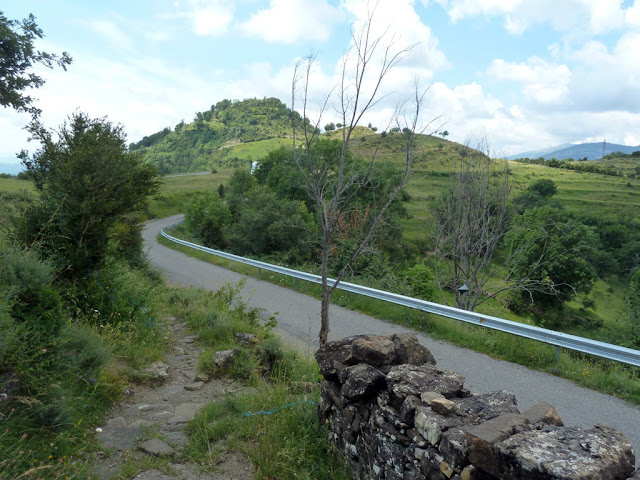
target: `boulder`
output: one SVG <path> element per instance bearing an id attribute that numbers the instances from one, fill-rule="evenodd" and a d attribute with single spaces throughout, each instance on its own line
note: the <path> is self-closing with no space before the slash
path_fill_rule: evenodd
<path id="1" fill-rule="evenodd" d="M 586 429 L 579 427 L 564 427 L 550 426 L 542 429 L 514 435 L 495 446 L 499 469 L 497 473 L 500 478 L 517 478 L 523 480 L 589 480 L 593 479 L 624 480 L 634 473 L 635 456 L 630 443 L 618 430 L 597 424 L 594 428 Z"/>
<path id="2" fill-rule="evenodd" d="M 494 418 L 504 413 L 520 413 L 516 405 L 516 397 L 510 392 L 505 390 L 469 396 L 465 398 L 458 398 L 453 400 L 456 404 L 458 412 L 467 416 L 472 417 L 471 421 L 477 424 Z"/>
<path id="3" fill-rule="evenodd" d="M 360 364 L 351 367 L 347 367 L 343 370 L 346 377 L 341 389 L 341 395 L 352 402 L 358 401 L 376 394 L 380 390 L 386 388 L 386 379 L 385 375 L 371 365 L 365 364 Z"/>
<path id="4" fill-rule="evenodd" d="M 376 367 L 382 367 L 392 365 L 396 357 L 395 348 L 395 344 L 390 336 L 368 335 L 364 335 L 355 339 L 352 343 L 352 350 L 353 356 L 357 362 L 364 363 Z"/>
<path id="5" fill-rule="evenodd" d="M 398 365 L 402 364 L 421 365 L 427 363 L 435 365 L 436 361 L 432 354 L 427 348 L 420 344 L 415 334 L 411 333 L 402 333 L 392 335 L 392 340 L 395 346 L 395 357 L 394 364 Z"/>
<path id="6" fill-rule="evenodd" d="M 456 372 L 442 370 L 430 364 L 426 364 L 421 366 L 405 365 L 394 366 L 390 370 L 387 376 L 387 381 L 389 389 L 395 396 L 405 398 L 409 395 L 419 396 L 424 392 L 429 391 L 438 393 L 449 399 L 455 397 L 464 384 L 464 377 Z"/>
<path id="7" fill-rule="evenodd" d="M 523 412 L 523 416 L 527 417 L 532 425 L 537 428 L 541 428 L 546 425 L 563 426 L 563 423 L 558 413 L 553 406 L 546 402 L 542 401 L 535 404 L 535 405 Z"/>
<path id="8" fill-rule="evenodd" d="M 237 356 L 237 351 L 233 349 L 223 350 L 215 352 L 213 362 L 217 370 L 228 370 L 231 366 L 235 357 Z"/>
<path id="9" fill-rule="evenodd" d="M 317 350 L 315 354 L 315 358 L 318 364 L 321 375 L 326 379 L 334 381 L 338 380 L 338 373 L 334 365 L 334 361 L 346 366 L 353 365 L 357 363 L 352 354 L 352 343 L 359 336 L 353 336 L 334 341 L 328 342 Z"/>
<path id="10" fill-rule="evenodd" d="M 162 457 L 172 456 L 174 453 L 174 449 L 169 445 L 165 442 L 157 438 L 153 438 L 146 441 L 142 443 L 138 446 L 138 449 L 147 454 Z"/>
<path id="11" fill-rule="evenodd" d="M 142 375 L 153 381 L 162 383 L 169 378 L 169 365 L 161 361 L 157 361 L 152 364 L 146 368 L 142 371 Z"/>
<path id="12" fill-rule="evenodd" d="M 469 451 L 469 460 L 476 466 L 492 474 L 496 473 L 497 465 L 496 448 L 497 444 L 522 431 L 528 429 L 529 421 L 527 418 L 521 415 L 512 413 L 505 413 L 479 425 L 468 427 L 466 432 Z M 520 478 L 516 476 L 507 476 L 503 478 Z"/>

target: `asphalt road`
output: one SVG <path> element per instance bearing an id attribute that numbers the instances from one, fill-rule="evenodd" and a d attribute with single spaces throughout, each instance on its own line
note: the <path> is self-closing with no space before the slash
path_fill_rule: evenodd
<path id="1" fill-rule="evenodd" d="M 421 343 L 431 351 L 440 367 L 460 373 L 466 378 L 465 386 L 473 392 L 480 393 L 498 390 L 509 390 L 517 396 L 519 409 L 523 410 L 542 400 L 554 405 L 566 425 L 589 426 L 600 423 L 619 428 L 632 443 L 636 452 L 640 452 L 640 409 L 614 397 L 577 386 L 570 381 L 546 374 L 433 339 L 415 331 Z M 232 271 L 203 262 L 158 244 L 156 237 L 161 229 L 176 222 L 181 216 L 177 215 L 148 223 L 143 233 L 145 245 L 149 261 L 163 272 L 168 281 L 207 289 L 215 291 L 229 282 L 236 283 L 246 277 L 246 283 L 241 295 L 251 307 L 263 308 L 267 315 L 276 315 L 278 322 L 278 333 L 288 341 L 308 352 L 313 352 L 317 347 L 317 338 L 320 322 L 320 307 L 319 300 L 270 283 L 243 276 Z M 352 335 L 365 333 L 386 335 L 411 330 L 348 309 L 332 305 L 330 310 L 331 322 L 330 340 Z"/>

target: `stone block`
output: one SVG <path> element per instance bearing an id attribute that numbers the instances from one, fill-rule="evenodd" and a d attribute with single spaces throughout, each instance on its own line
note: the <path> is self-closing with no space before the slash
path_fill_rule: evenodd
<path id="1" fill-rule="evenodd" d="M 355 402 L 369 397 L 375 394 L 380 390 L 386 388 L 386 376 L 373 366 L 366 364 L 359 364 L 354 366 L 345 368 L 344 373 L 346 377 L 341 389 L 341 395 L 350 401 Z"/>
<path id="2" fill-rule="evenodd" d="M 469 464 L 468 453 L 468 448 L 466 432 L 463 428 L 452 428 L 442 433 L 439 445 L 439 450 L 445 459 L 452 467 L 455 471 L 460 472 Z"/>
<path id="3" fill-rule="evenodd" d="M 537 428 L 541 428 L 545 425 L 563 426 L 563 423 L 558 413 L 554 407 L 547 402 L 541 401 L 536 404 L 522 413 L 522 415 L 528 418 L 531 424 Z"/>
<path id="4" fill-rule="evenodd" d="M 395 359 L 395 345 L 393 341 L 389 336 L 369 335 L 364 335 L 355 339 L 352 343 L 352 352 L 354 359 L 358 362 L 364 363 L 376 367 L 380 367 L 392 365 Z"/>
<path id="5" fill-rule="evenodd" d="M 448 415 L 452 414 L 456 412 L 457 408 L 456 404 L 452 401 L 445 398 L 440 398 L 438 399 L 434 399 L 431 403 L 431 408 L 438 413 L 442 415 Z"/>
<path id="6" fill-rule="evenodd" d="M 421 366 L 405 365 L 394 366 L 390 370 L 387 376 L 388 389 L 397 397 L 405 398 L 409 395 L 420 396 L 423 392 L 430 391 L 439 393 L 448 398 L 456 397 L 458 391 L 462 388 L 464 381 L 464 377 L 458 373 L 442 370 L 432 365 L 426 364 Z"/>
<path id="7" fill-rule="evenodd" d="M 528 428 L 529 420 L 521 415 L 510 413 L 506 413 L 488 421 L 478 425 L 468 427 L 466 432 L 469 451 L 469 459 L 471 463 L 488 472 L 494 474 L 497 468 L 496 461 L 496 453 L 495 448 L 497 444 L 505 440 L 511 436 Z M 518 478 L 516 477 L 504 477 L 507 478 Z"/>
<path id="8" fill-rule="evenodd" d="M 618 430 L 600 425 L 590 429 L 575 427 L 559 427 L 553 426 L 514 435 L 496 446 L 498 473 L 499 478 L 516 478 L 522 480 L 590 480 L 594 479 L 625 480 L 634 473 L 635 456 L 630 443 Z"/>
<path id="9" fill-rule="evenodd" d="M 429 407 L 416 407 L 415 426 L 418 431 L 432 446 L 437 447 L 440 441 L 442 433 L 450 428 L 459 426 L 463 423 L 460 418 L 456 416 L 446 416 L 440 415 L 435 412 Z"/>
<path id="10" fill-rule="evenodd" d="M 415 334 L 411 333 L 402 333 L 400 334 L 394 334 L 392 337 L 395 347 L 395 359 L 394 363 L 398 365 L 400 364 L 421 365 L 427 363 L 435 365 L 436 361 L 432 354 L 427 348 L 420 344 Z"/>
<path id="11" fill-rule="evenodd" d="M 465 398 L 457 398 L 453 400 L 457 404 L 458 413 L 470 417 L 471 423 L 482 423 L 505 413 L 520 413 L 517 407 L 517 402 L 515 396 L 510 392 L 505 390 L 469 396 Z"/>

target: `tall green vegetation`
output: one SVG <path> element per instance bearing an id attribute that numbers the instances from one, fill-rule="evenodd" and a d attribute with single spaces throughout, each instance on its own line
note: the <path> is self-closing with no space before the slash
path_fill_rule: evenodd
<path id="1" fill-rule="evenodd" d="M 56 65 L 64 69 L 73 61 L 65 51 L 60 56 L 53 54 L 36 50 L 34 44 L 37 39 L 43 38 L 43 31 L 37 26 L 34 15 L 30 14 L 28 18 L 21 20 L 10 20 L 0 10 L 0 105 L 20 111 L 28 112 L 35 116 L 39 115 L 42 111 L 33 105 L 34 99 L 24 92 L 31 88 L 40 88 L 44 83 L 44 79 L 33 71 L 35 66 L 40 65 L 51 69 Z"/>
<path id="2" fill-rule="evenodd" d="M 238 144 L 274 138 L 290 138 L 291 121 L 301 126 L 309 120 L 303 120 L 297 112 L 292 112 L 286 105 L 276 98 L 248 99 L 240 101 L 223 100 L 211 106 L 209 110 L 197 113 L 192 123 L 181 122 L 172 130 L 167 128 L 130 145 L 130 150 L 142 153 L 145 159 L 156 166 L 160 173 L 172 173 L 208 170 L 214 167 L 236 167 L 247 164 L 246 160 L 240 159 L 232 153 L 230 147 Z"/>
<path id="3" fill-rule="evenodd" d="M 110 241 L 114 242 L 113 249 L 134 258 L 141 254 L 140 231 L 139 220 L 134 213 L 146 207 L 148 196 L 156 191 L 155 168 L 141 161 L 140 155 L 127 152 L 123 127 L 114 125 L 103 119 L 92 119 L 82 113 L 76 113 L 54 133 L 35 120 L 27 128 L 33 138 L 40 142 L 42 148 L 31 156 L 22 151 L 21 157 L 40 194 L 39 200 L 27 211 L 19 233 L 20 240 L 27 246 L 37 246 L 43 256 L 54 262 L 63 275 L 73 278 L 84 278 L 102 264 L 107 255 Z"/>
<path id="4" fill-rule="evenodd" d="M 185 228 L 196 238 L 202 241 L 205 245 L 218 248 L 227 248 L 236 253 L 243 255 L 266 255 L 276 253 L 300 260 L 310 257 L 311 247 L 308 241 L 309 233 L 314 230 L 313 219 L 303 202 L 280 197 L 266 186 L 257 184 L 255 179 L 248 171 L 236 170 L 224 190 L 224 198 L 213 192 L 197 197 L 187 206 L 185 214 Z"/>

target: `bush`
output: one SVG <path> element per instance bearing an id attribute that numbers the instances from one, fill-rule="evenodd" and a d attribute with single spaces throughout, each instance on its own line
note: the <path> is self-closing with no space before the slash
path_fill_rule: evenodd
<path id="1" fill-rule="evenodd" d="M 210 193 L 203 196 L 198 197 L 188 204 L 185 213 L 185 228 L 197 239 L 203 242 L 204 246 L 222 248 L 227 244 L 226 239 L 227 234 L 226 231 L 232 220 L 231 212 L 219 194 Z"/>
<path id="2" fill-rule="evenodd" d="M 411 287 L 413 296 L 429 301 L 434 301 L 436 298 L 438 290 L 437 289 L 436 279 L 432 270 L 423 263 L 418 263 L 404 271 L 404 277 L 407 284 Z"/>
<path id="3" fill-rule="evenodd" d="M 39 261 L 35 254 L 8 247 L 0 251 L 0 263 L 3 267 L 0 271 L 0 297 L 7 302 L 9 315 L 18 323 L 24 324 L 32 333 L 36 337 L 40 337 L 45 342 L 56 335 L 63 323 L 61 312 L 61 300 L 59 294 L 52 285 L 52 271 L 48 264 Z"/>

